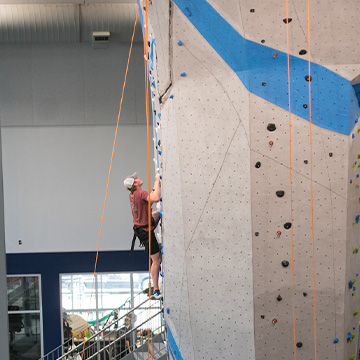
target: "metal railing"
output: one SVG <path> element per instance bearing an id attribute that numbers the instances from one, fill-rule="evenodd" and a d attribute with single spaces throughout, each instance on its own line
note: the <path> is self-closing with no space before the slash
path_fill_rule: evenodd
<path id="1" fill-rule="evenodd" d="M 161 305 L 160 301 L 156 300 L 151 300 L 146 297 L 144 301 L 139 301 L 144 294 L 140 293 L 135 297 L 139 302 L 139 304 L 121 316 L 110 322 L 106 322 L 102 329 L 89 337 L 84 339 L 79 339 L 73 338 L 68 340 L 63 344 L 44 356 L 39 360 L 59 360 L 63 359 L 70 360 L 88 359 L 107 360 L 120 359 L 137 348 L 143 346 L 142 342 L 145 339 L 144 334 L 155 336 L 163 332 L 164 328 Z M 119 308 L 123 309 L 123 305 Z"/>

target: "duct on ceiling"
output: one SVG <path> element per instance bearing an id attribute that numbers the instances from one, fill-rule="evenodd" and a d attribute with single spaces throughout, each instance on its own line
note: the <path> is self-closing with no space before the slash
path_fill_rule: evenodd
<path id="1" fill-rule="evenodd" d="M 98 3 L 68 4 L 64 3 L 62 4 L 0 4 L 0 43 L 66 43 L 87 42 L 92 41 L 92 32 L 97 31 L 110 31 L 110 42 L 130 42 L 133 30 L 134 23 L 138 7 L 136 3 Z M 138 16 L 137 26 L 134 41 L 137 42 L 142 42 L 142 33 L 141 24 Z"/>

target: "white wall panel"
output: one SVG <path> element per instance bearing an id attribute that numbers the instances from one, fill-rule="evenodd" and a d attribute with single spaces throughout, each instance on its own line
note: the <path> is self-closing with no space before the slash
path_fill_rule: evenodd
<path id="1" fill-rule="evenodd" d="M 100 226 L 115 128 L 114 126 L 91 126 L 87 127 L 48 127 L 6 128 L 2 129 L 5 206 L 6 249 L 8 253 L 23 252 L 93 251 L 97 249 Z M 124 177 L 136 170 L 147 169 L 146 127 L 142 126 L 120 126 L 110 182 L 100 250 L 130 250 L 132 235 L 132 221 L 127 192 L 123 185 Z M 146 180 L 146 172 L 138 174 Z M 22 239 L 22 245 L 17 244 Z"/>

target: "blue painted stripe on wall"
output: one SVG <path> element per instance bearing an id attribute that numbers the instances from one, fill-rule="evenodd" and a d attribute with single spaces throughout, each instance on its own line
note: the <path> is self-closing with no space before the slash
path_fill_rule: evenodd
<path id="1" fill-rule="evenodd" d="M 286 110 L 289 110 L 288 96 L 287 54 L 263 45 L 244 39 L 206 0 L 174 0 L 174 2 L 189 20 L 207 41 L 232 69 L 240 79 L 248 91 Z M 360 110 L 354 89 L 348 80 L 317 64 L 311 63 L 312 111 L 312 122 L 323 128 L 349 135 L 354 126 Z M 308 61 L 290 55 L 291 89 L 291 109 L 293 113 L 309 121 L 309 107 L 304 109 L 303 104 L 308 104 L 308 82 L 304 79 L 308 72 Z M 278 53 L 277 58 L 273 56 L 274 52 Z"/>
<path id="2" fill-rule="evenodd" d="M 171 354 L 175 360 L 183 360 L 183 358 L 176 342 L 172 334 L 172 333 L 168 324 L 166 324 L 167 328 L 167 332 L 168 342 L 169 349 Z"/>
<path id="3" fill-rule="evenodd" d="M 96 252 L 64 252 L 60 253 L 32 253 L 10 254 L 6 254 L 7 268 L 7 275 L 28 274 L 41 274 L 43 319 L 44 351 L 45 354 L 49 352 L 61 344 L 61 322 L 60 293 L 59 274 L 64 273 L 92 273 L 94 270 Z M 148 255 L 141 251 L 136 251 L 132 254 L 128 251 L 99 252 L 97 268 L 97 272 L 115 272 L 148 271 Z"/>

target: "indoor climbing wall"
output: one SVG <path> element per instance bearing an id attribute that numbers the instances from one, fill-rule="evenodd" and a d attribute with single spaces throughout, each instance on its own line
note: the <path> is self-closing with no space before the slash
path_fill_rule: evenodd
<path id="1" fill-rule="evenodd" d="M 307 4 L 290 4 L 286 15 L 285 2 L 276 0 L 255 6 L 251 1 L 175 0 L 171 2 L 157 1 L 148 5 L 148 40 L 150 79 L 154 120 L 155 164 L 162 176 L 162 234 L 164 265 L 164 310 L 168 331 L 169 349 L 174 359 L 292 359 L 358 359 L 359 296 L 357 291 L 360 208 L 360 156 L 359 103 L 356 79 L 360 71 L 358 37 L 348 24 L 359 9 L 356 1 L 349 1 L 344 9 L 334 2 L 332 8 L 323 0 L 310 5 L 311 55 L 310 73 L 308 60 L 309 48 Z M 324 46 L 330 32 L 336 41 Z M 287 54 L 287 37 L 289 42 L 289 58 Z"/>

